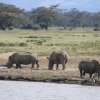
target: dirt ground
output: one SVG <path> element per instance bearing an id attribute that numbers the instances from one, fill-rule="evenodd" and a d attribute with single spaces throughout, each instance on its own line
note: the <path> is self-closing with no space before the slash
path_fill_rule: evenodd
<path id="1" fill-rule="evenodd" d="M 10 52 L 6 53 L 0 53 L 0 79 L 1 79 L 5 80 L 3 79 L 19 80 L 41 81 L 47 82 L 46 81 L 50 82 L 52 81 L 54 82 L 71 83 L 75 84 L 74 83 L 84 84 L 84 81 L 87 85 L 87 83 L 90 84 L 90 85 L 92 84 L 92 86 L 94 82 L 91 83 L 91 84 L 89 83 L 90 81 L 91 80 L 87 81 L 89 78 L 89 77 L 87 74 L 84 79 L 81 79 L 79 74 L 78 65 L 81 60 L 91 59 L 95 59 L 99 61 L 100 63 L 100 57 L 98 56 L 69 56 L 69 57 L 68 60 L 69 58 L 67 65 L 66 63 L 66 67 L 65 70 L 62 70 L 62 66 L 60 64 L 59 66 L 59 70 L 56 70 L 56 69 L 55 65 L 52 71 L 48 70 L 48 62 L 47 57 L 41 56 L 40 58 L 39 56 L 39 61 L 40 67 L 37 71 L 36 69 L 36 65 L 34 69 L 31 69 L 31 65 L 26 65 L 28 66 L 22 65 L 22 69 L 15 69 L 15 64 L 13 68 L 9 69 L 5 68 L 3 65 L 7 63 L 8 59 L 8 57 L 12 54 L 14 53 L 12 52 Z M 96 84 L 96 85 L 100 85 L 100 84 Z"/>

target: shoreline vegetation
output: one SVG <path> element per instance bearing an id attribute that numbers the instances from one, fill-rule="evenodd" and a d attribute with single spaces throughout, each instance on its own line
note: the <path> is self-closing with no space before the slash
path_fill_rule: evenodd
<path id="1" fill-rule="evenodd" d="M 56 29 L 48 29 L 48 31 L 42 30 L 32 31 L 34 30 L 21 30 L 17 29 L 11 30 L 1 31 L 0 29 L 0 80 L 6 80 L 23 81 L 27 81 L 46 82 L 57 83 L 76 84 L 87 85 L 100 86 L 100 77 L 99 80 L 96 76 L 94 79 L 89 79 L 89 76 L 87 75 L 82 79 L 81 80 L 78 68 L 78 65 L 81 60 L 91 59 L 95 59 L 99 61 L 100 63 L 100 31 L 93 31 L 93 29 L 89 28 L 81 29 L 83 28 L 77 28 L 70 31 L 68 29 L 64 30 Z M 35 70 L 35 68 L 31 70 L 31 65 L 27 65 L 27 66 L 22 65 L 22 69 L 15 69 L 15 65 L 14 64 L 13 68 L 9 69 L 4 68 L 2 65 L 7 63 L 8 59 L 9 56 L 15 52 L 34 52 L 38 54 L 39 58 L 39 62 L 40 66 L 39 70 Z M 67 52 L 68 56 L 68 64 L 67 62 L 66 66 L 65 70 L 61 70 L 62 68 L 61 64 L 59 67 L 59 70 L 55 70 L 55 66 L 54 65 L 54 69 L 51 71 L 48 70 L 48 60 L 45 58 L 50 55 L 52 51 L 58 51 L 63 51 Z"/>
<path id="2" fill-rule="evenodd" d="M 0 52 L 35 52 L 40 56 L 47 56 L 52 52 L 55 50 L 61 51 L 59 50 L 64 51 L 68 53 L 68 55 L 90 55 L 88 56 L 95 55 L 100 55 L 100 31 L 93 31 L 93 29 L 91 28 L 86 28 L 84 29 L 80 28 L 76 28 L 71 31 L 69 31 L 69 29 L 62 30 L 58 28 L 52 29 L 54 28 L 51 28 L 47 30 L 49 31 L 43 30 L 36 30 L 38 31 L 31 30 L 19 29 L 0 31 Z"/>
<path id="3" fill-rule="evenodd" d="M 4 76 L 0 75 L 0 80 L 11 81 L 22 81 L 26 82 L 24 81 L 29 82 L 40 82 L 51 83 L 64 84 L 75 84 L 79 85 L 92 86 L 100 86 L 100 81 L 97 79 L 92 79 L 94 78 L 90 79 L 83 79 L 79 78 L 81 79 L 66 78 L 56 78 L 58 79 L 54 78 L 49 78 L 51 79 L 47 78 L 49 79 L 45 79 L 31 78 L 27 77 L 29 78 L 25 77 L 19 76 Z"/>
<path id="4" fill-rule="evenodd" d="M 55 64 L 53 70 L 48 70 L 48 61 L 46 57 L 46 56 L 39 57 L 39 61 L 40 67 L 37 71 L 36 67 L 37 69 L 36 65 L 33 69 L 31 69 L 31 65 L 22 65 L 22 69 L 16 69 L 15 66 L 15 64 L 12 68 L 8 69 L 2 65 L 0 65 L 0 80 L 4 80 L 19 81 L 37 82 L 45 82 L 52 83 L 69 84 L 74 84 L 85 85 L 96 86 L 100 86 L 100 77 L 99 79 L 96 75 L 96 77 L 90 79 L 88 74 L 86 74 L 86 76 L 82 78 L 80 78 L 80 72 L 79 74 L 78 64 L 81 60 L 90 59 L 95 59 L 100 60 L 99 56 L 70 56 L 68 63 L 67 62 L 65 70 L 62 70 L 62 66 L 60 65 L 58 70 L 56 70 L 56 68 Z M 9 54 L 9 52 L 7 53 L 0 53 L 0 61 L 1 61 L 0 63 L 3 64 L 8 61 L 8 56 L 12 54 L 11 51 Z"/>

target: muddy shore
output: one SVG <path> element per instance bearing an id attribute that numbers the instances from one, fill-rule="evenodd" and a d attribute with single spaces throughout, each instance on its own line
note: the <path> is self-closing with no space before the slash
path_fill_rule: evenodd
<path id="1" fill-rule="evenodd" d="M 34 79 L 22 77 L 17 77 L 7 76 L 9 77 L 5 76 L 7 77 L 3 76 L 0 76 L 0 80 L 4 80 L 15 81 L 21 81 L 34 82 L 42 82 L 53 83 L 66 84 L 76 84 L 90 86 L 100 86 L 100 81 L 99 81 L 95 79 L 79 79 L 81 80 L 75 79 L 59 79 L 61 78 L 57 79 L 44 79 L 46 80 L 40 79 L 35 79 L 34 77 Z"/>
<path id="2" fill-rule="evenodd" d="M 52 71 L 48 70 L 48 61 L 45 56 L 44 58 L 43 56 L 41 57 L 39 57 L 39 62 L 40 66 L 39 70 L 36 70 L 36 66 L 35 68 L 31 70 L 31 65 L 27 65 L 27 66 L 22 65 L 22 69 L 15 69 L 15 65 L 12 67 L 14 68 L 8 69 L 2 66 L 0 66 L 0 80 L 6 80 L 21 81 L 25 81 L 42 82 L 56 83 L 69 84 L 74 84 L 85 85 L 100 86 L 100 79 L 97 78 L 97 77 L 93 79 L 89 79 L 89 75 L 86 75 L 82 80 L 80 77 L 79 71 L 77 65 L 78 67 L 78 63 L 82 60 L 89 59 L 95 59 L 99 61 L 100 61 L 100 58 L 97 56 L 71 56 L 69 59 L 68 63 L 66 64 L 66 68 L 65 70 L 61 70 L 62 68 L 61 64 L 59 67 L 59 71 L 58 69 L 57 71 L 55 65 Z M 0 65 L 7 63 L 9 55 L 13 54 L 11 53 L 1 53 L 0 56 Z"/>

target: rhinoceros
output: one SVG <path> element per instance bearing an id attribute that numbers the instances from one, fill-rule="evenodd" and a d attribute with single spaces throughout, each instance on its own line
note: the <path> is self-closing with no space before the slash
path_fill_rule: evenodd
<path id="1" fill-rule="evenodd" d="M 96 60 L 84 60 L 86 61 L 81 61 L 78 66 L 80 72 L 80 76 L 82 79 L 82 75 L 86 76 L 85 75 L 87 72 L 90 76 L 91 79 L 93 73 L 94 75 L 94 73 L 98 74 L 98 78 L 100 75 L 100 65 L 98 61 Z"/>
<path id="2" fill-rule="evenodd" d="M 12 64 L 16 64 L 16 69 L 19 68 L 21 68 L 21 64 L 28 65 L 28 64 L 32 64 L 32 67 L 30 68 L 34 68 L 35 63 L 37 66 L 37 70 L 39 67 L 38 60 L 38 56 L 36 54 L 26 53 L 15 53 L 10 56 L 9 57 L 8 62 L 6 66 L 9 68 L 10 68 L 14 65 Z"/>
<path id="3" fill-rule="evenodd" d="M 67 54 L 61 51 L 55 51 L 51 53 L 50 57 L 47 57 L 49 61 L 48 68 L 50 70 L 54 69 L 53 68 L 53 65 L 56 64 L 56 71 L 58 69 L 58 65 L 61 64 L 62 64 L 63 68 L 64 71 L 65 67 L 65 66 L 68 60 Z"/>

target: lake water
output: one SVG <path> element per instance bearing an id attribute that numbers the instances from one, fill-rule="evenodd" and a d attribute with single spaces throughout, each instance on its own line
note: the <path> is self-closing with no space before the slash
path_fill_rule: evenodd
<path id="1" fill-rule="evenodd" d="M 11 81 L 0 81 L 0 100 L 100 100 L 100 87 L 96 86 L 95 87 L 93 86 L 85 86 L 77 85 L 61 84 L 50 83 L 34 82 L 27 82 Z"/>

